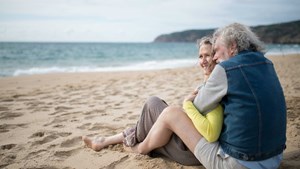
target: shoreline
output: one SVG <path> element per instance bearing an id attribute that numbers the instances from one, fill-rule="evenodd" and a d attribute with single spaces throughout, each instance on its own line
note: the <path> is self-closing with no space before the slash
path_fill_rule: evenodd
<path id="1" fill-rule="evenodd" d="M 71 73 L 62 73 L 8 77 L 0 78 L 0 144 L 1 148 L 0 157 L 0 168 L 100 168 L 155 168 L 190 169 L 199 168 L 199 166 L 184 166 L 164 158 L 156 158 L 124 152 L 122 145 L 110 146 L 97 153 L 83 146 L 80 136 L 85 135 L 93 136 L 98 135 L 106 136 L 122 132 L 124 128 L 134 126 L 139 116 L 141 107 L 146 99 L 150 96 L 155 95 L 164 99 L 168 104 L 180 106 L 183 98 L 203 80 L 203 76 L 196 67 L 181 68 L 147 71 L 111 72 Z M 281 56 L 268 56 L 273 62 L 284 91 L 287 105 L 287 148 L 284 153 L 284 159 L 280 168 L 295 168 L 300 167 L 300 72 L 300 57 L 296 55 L 289 55 L 289 57 Z"/>
<path id="2" fill-rule="evenodd" d="M 18 69 L 11 72 L 5 72 L 5 71 L 0 74 L 0 78 L 25 76 L 36 75 L 58 74 L 63 73 L 105 73 L 118 72 L 116 73 L 123 72 L 134 72 L 155 71 L 171 69 L 178 69 L 191 67 L 197 64 L 197 58 L 176 59 L 156 60 L 151 60 L 140 62 L 130 64 L 128 63 L 123 65 L 115 66 L 102 67 L 90 66 L 76 66 L 62 67 L 58 66 L 44 67 L 33 67 L 25 69 Z M 266 57 L 284 57 L 299 56 L 300 58 L 300 53 L 290 53 L 276 53 L 266 54 Z"/>

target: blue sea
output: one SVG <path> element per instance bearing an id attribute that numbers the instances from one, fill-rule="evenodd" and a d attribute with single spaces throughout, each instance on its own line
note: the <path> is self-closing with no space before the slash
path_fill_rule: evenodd
<path id="1" fill-rule="evenodd" d="M 0 42 L 0 77 L 51 73 L 68 72 L 95 72 L 118 71 L 126 71 L 164 69 L 171 68 L 184 67 L 196 65 L 197 61 L 197 49 L 196 44 L 192 43 L 26 43 Z M 300 57 L 300 45 L 267 45 L 267 55 L 276 55 L 299 54 Z"/>

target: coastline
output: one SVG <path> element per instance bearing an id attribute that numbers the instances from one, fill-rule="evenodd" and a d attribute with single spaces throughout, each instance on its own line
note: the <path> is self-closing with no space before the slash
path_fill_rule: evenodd
<path id="1" fill-rule="evenodd" d="M 156 70 L 171 69 L 183 67 L 187 67 L 195 65 L 197 61 L 197 52 L 196 43 L 109 43 L 25 43 L 4 43 L 6 42 L 0 44 L 1 51 L 0 58 L 0 77 L 4 77 L 30 75 L 40 74 L 63 73 L 103 72 L 143 71 Z M 285 56 L 292 54 L 300 54 L 300 44 L 265 44 L 266 56 L 274 55 Z"/>
<path id="2" fill-rule="evenodd" d="M 203 78 L 197 67 L 180 68 L 146 71 L 78 73 L 64 73 L 7 77 L 0 77 L 0 144 L 1 148 L 0 159 L 0 168 L 87 168 L 182 168 L 191 169 L 200 167 L 190 166 L 184 166 L 163 158 L 156 158 L 124 152 L 121 145 L 111 146 L 99 152 L 95 152 L 85 147 L 80 139 L 81 135 L 109 135 L 118 133 L 127 127 L 133 126 L 137 120 L 144 101 L 150 96 L 155 95 L 164 99 L 168 104 L 180 106 L 183 98 L 201 82 Z M 287 148 L 284 153 L 284 158 L 281 168 L 295 168 L 300 167 L 300 72 L 300 57 L 295 55 L 287 56 L 268 56 L 273 62 L 285 94 L 287 105 Z"/>

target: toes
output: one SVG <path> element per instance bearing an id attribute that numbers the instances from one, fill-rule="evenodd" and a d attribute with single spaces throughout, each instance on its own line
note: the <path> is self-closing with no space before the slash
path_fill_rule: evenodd
<path id="1" fill-rule="evenodd" d="M 82 139 L 86 146 L 90 148 L 91 148 L 91 144 L 92 144 L 91 140 L 86 136 L 82 136 Z"/>

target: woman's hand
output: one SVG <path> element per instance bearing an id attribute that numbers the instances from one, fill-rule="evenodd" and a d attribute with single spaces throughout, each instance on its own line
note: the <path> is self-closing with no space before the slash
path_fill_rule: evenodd
<path id="1" fill-rule="evenodd" d="M 198 90 L 196 90 L 190 94 L 189 95 L 185 97 L 184 102 L 189 101 L 193 102 L 198 92 Z"/>

